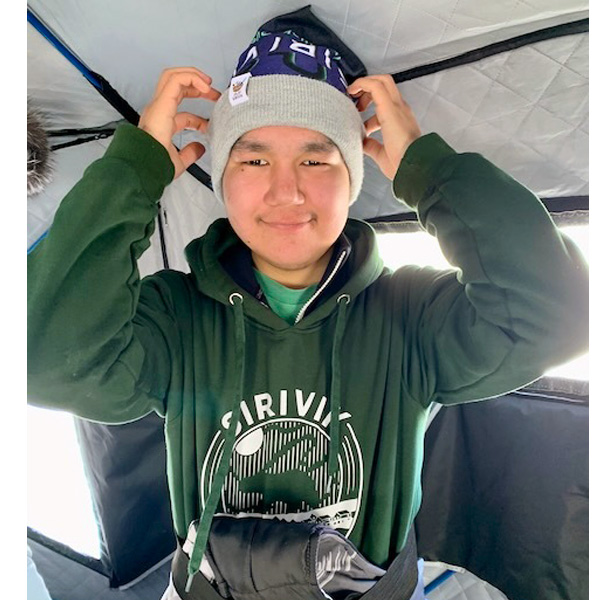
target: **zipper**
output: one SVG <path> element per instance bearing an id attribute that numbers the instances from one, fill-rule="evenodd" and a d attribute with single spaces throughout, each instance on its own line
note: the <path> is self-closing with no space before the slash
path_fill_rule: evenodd
<path id="1" fill-rule="evenodd" d="M 315 292 L 311 298 L 307 301 L 299 312 L 295 320 L 295 324 L 299 323 L 304 316 L 307 309 L 313 302 L 322 292 L 332 280 L 339 270 L 347 255 L 347 250 L 343 250 L 340 255 L 332 271 L 328 277 L 323 283 Z"/>

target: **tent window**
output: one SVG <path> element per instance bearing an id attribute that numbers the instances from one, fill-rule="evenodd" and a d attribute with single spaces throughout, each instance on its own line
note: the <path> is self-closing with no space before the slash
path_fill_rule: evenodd
<path id="1" fill-rule="evenodd" d="M 396 269 L 407 264 L 414 264 L 420 266 L 432 266 L 439 269 L 452 267 L 443 255 L 436 239 L 423 231 L 397 233 L 378 233 L 377 237 L 380 253 L 386 265 L 392 269 Z M 549 371 L 544 375 L 555 377 L 588 381 L 589 377 L 589 357 L 587 353 L 579 358 Z M 589 229 L 587 225 L 561 227 L 561 231 L 567 235 L 577 244 L 585 258 L 588 262 L 589 236 Z"/>
<path id="2" fill-rule="evenodd" d="M 29 527 L 56 541 L 63 543 L 81 553 L 94 558 L 100 558 L 100 542 L 89 489 L 77 440 L 73 416 L 67 413 L 28 406 L 27 411 L 28 426 L 27 447 L 27 476 L 28 494 L 27 520 Z"/>

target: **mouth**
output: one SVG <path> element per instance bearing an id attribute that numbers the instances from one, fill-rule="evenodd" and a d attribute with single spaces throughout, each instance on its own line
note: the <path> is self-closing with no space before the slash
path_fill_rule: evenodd
<path id="1" fill-rule="evenodd" d="M 292 232 L 299 231 L 308 226 L 309 226 L 313 219 L 309 218 L 304 219 L 296 219 L 292 220 L 280 219 L 262 219 L 261 223 L 270 228 L 281 231 Z"/>

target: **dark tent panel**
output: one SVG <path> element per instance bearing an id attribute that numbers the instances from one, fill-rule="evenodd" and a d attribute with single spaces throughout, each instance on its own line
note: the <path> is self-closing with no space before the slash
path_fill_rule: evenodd
<path id="1" fill-rule="evenodd" d="M 168 584 L 171 564 L 169 560 L 153 569 L 128 588 L 124 589 L 110 588 L 108 576 L 93 568 L 86 566 L 82 557 L 76 557 L 69 552 L 69 555 L 61 553 L 55 544 L 50 544 L 48 540 L 42 539 L 33 532 L 29 533 L 28 545 L 32 551 L 32 557 L 38 571 L 45 583 L 53 600 L 160 600 Z"/>
<path id="2" fill-rule="evenodd" d="M 419 554 L 429 560 L 438 560 L 465 567 L 504 592 L 510 600 L 537 598 L 544 600 L 582 600 L 588 597 L 589 550 L 588 543 L 589 511 L 589 407 L 587 403 L 531 394 L 523 395 L 514 393 L 495 400 L 445 408 L 441 410 L 428 430 L 425 445 L 426 456 L 423 477 L 424 493 L 422 507 L 416 521 Z"/>
<path id="3" fill-rule="evenodd" d="M 102 542 L 102 561 L 108 570 L 111 586 L 121 586 L 131 582 L 153 566 L 171 555 L 176 547 L 166 478 L 163 421 L 155 413 L 127 425 L 108 426 L 77 419 L 77 429 L 86 472 L 91 489 Z"/>

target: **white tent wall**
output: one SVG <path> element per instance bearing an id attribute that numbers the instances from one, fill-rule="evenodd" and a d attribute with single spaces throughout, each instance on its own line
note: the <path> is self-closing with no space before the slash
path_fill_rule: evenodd
<path id="1" fill-rule="evenodd" d="M 110 143 L 108 139 L 94 141 L 68 148 L 64 148 L 53 153 L 54 170 L 55 174 L 53 181 L 39 194 L 28 199 L 28 248 L 33 247 L 45 234 L 53 222 L 53 218 L 63 198 L 73 186 L 82 176 L 85 169 L 93 162 L 102 156 Z M 158 228 L 152 238 L 150 248 L 144 253 L 139 262 L 140 272 L 144 275 L 153 273 L 163 268 L 163 256 Z M 170 192 L 166 196 L 166 202 L 172 204 L 169 197 L 174 195 Z M 175 264 L 183 265 L 181 258 L 176 258 Z M 171 252 L 174 257 L 177 253 Z"/>
<path id="2" fill-rule="evenodd" d="M 78 146 L 66 148 L 52 152 L 52 159 L 53 179 L 41 193 L 28 198 L 27 205 L 28 232 L 27 241 L 29 249 L 45 234 L 51 224 L 54 215 L 63 198 L 72 187 L 81 177 L 88 165 L 102 156 L 108 144 L 108 140 L 102 140 Z"/>
<path id="3" fill-rule="evenodd" d="M 202 236 L 208 227 L 215 219 L 226 216 L 222 203 L 216 200 L 214 194 L 200 182 L 190 175 L 186 173 L 167 188 L 161 200 L 163 227 L 169 266 L 175 269 L 187 272 L 188 266 L 184 253 L 185 246 L 193 239 Z"/>
<path id="4" fill-rule="evenodd" d="M 343 38 L 351 48 L 362 48 L 367 45 L 363 35 L 368 35 L 371 44 L 375 35 L 374 22 L 381 20 L 381 40 L 387 40 L 385 52 L 378 53 L 373 61 L 370 55 L 364 60 L 370 72 L 396 72 L 456 56 L 477 48 L 509 39 L 530 32 L 571 22 L 588 17 L 588 2 L 573 0 L 559 2 L 552 0 L 533 0 L 526 2 L 511 0 L 492 2 L 481 0 L 448 0 L 444 2 L 431 2 L 427 0 L 408 2 L 387 2 L 388 9 L 380 16 L 376 15 L 371 0 L 365 0 L 360 3 L 353 2 L 354 7 L 345 19 L 345 23 L 336 23 L 343 26 L 351 18 L 349 38 Z M 354 24 L 358 9 L 364 15 L 362 28 Z M 363 3 L 363 8 L 354 6 Z"/>
<path id="5" fill-rule="evenodd" d="M 40 112 L 46 130 L 80 129 L 111 124 L 122 120 L 122 116 L 108 103 L 73 65 L 32 26 L 28 23 L 28 95 L 30 103 Z M 188 269 L 183 253 L 185 243 L 203 233 L 214 219 L 225 214 L 222 205 L 216 202 L 211 191 L 188 174 L 167 188 L 161 202 L 167 256 L 171 267 L 182 270 Z M 108 138 L 59 149 L 52 152 L 52 180 L 41 193 L 28 198 L 27 244 L 29 249 L 45 234 L 63 197 L 81 177 L 88 166 L 103 155 L 110 142 Z M 140 272 L 145 275 L 161 269 L 164 265 L 160 238 L 157 231 L 152 238 L 152 246 L 140 260 Z M 180 146 L 188 142 L 179 135 L 177 142 Z"/>
<path id="6" fill-rule="evenodd" d="M 163 253 L 158 222 L 149 248 L 139 260 L 140 273 L 144 276 L 156 272 L 164 267 L 163 254 L 168 260 L 168 266 L 177 270 L 188 271 L 188 266 L 182 249 L 190 240 L 203 234 L 211 222 L 225 214 L 221 203 L 216 201 L 212 192 L 195 179 L 188 175 L 177 180 L 166 189 L 161 200 L 161 219 L 165 243 L 165 249 Z M 32 247 L 45 233 L 52 224 L 53 217 L 63 198 L 83 174 L 84 170 L 93 162 L 102 156 L 110 143 L 110 139 L 94 141 L 56 151 L 53 155 L 55 176 L 53 181 L 39 194 L 28 199 L 28 248 Z"/>
<path id="7" fill-rule="evenodd" d="M 27 30 L 27 82 L 29 103 L 40 112 L 45 130 L 56 130 L 74 128 L 96 127 L 121 119 L 121 115 L 106 102 L 86 79 L 44 38 L 28 23 Z M 107 145 L 106 140 L 84 146 L 67 148 L 52 153 L 52 182 L 40 193 L 28 199 L 28 249 L 45 233 L 61 200 L 75 182 L 79 180 L 85 168 L 103 153 Z"/>
<path id="8" fill-rule="evenodd" d="M 95 127 L 118 120 L 123 117 L 105 101 L 75 67 L 50 44 L 32 25 L 28 24 L 27 29 L 27 80 L 28 96 L 46 117 L 46 125 L 51 129 Z"/>

